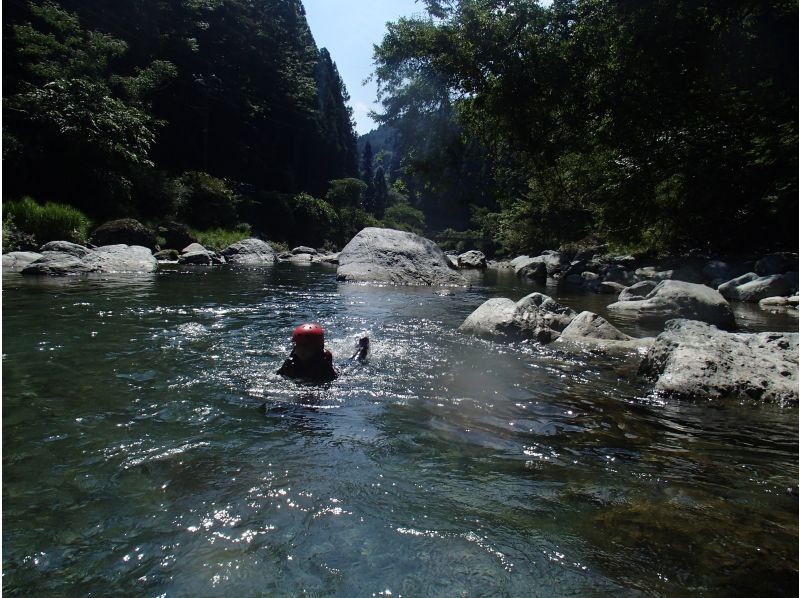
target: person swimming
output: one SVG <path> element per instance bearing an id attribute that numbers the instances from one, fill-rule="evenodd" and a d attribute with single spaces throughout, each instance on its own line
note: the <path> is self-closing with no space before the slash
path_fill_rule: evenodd
<path id="1" fill-rule="evenodd" d="M 334 367 L 332 353 L 324 347 L 324 330 L 319 324 L 307 323 L 296 327 L 292 333 L 293 348 L 289 357 L 276 373 L 291 378 L 299 378 L 319 382 L 328 382 L 338 378 L 338 373 Z M 356 353 L 352 356 L 351 360 L 365 361 L 369 350 L 369 337 L 363 337 L 359 341 Z"/>

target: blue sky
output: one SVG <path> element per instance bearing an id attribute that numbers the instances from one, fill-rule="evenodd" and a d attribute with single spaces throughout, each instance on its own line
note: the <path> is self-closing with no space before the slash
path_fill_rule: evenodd
<path id="1" fill-rule="evenodd" d="M 362 87 L 362 81 L 370 75 L 373 69 L 372 60 L 373 44 L 381 43 L 385 30 L 385 23 L 401 17 L 425 13 L 424 4 L 412 0 L 303 0 L 309 25 L 318 47 L 324 47 L 328 49 L 349 92 L 358 134 L 363 134 L 376 127 L 375 123 L 367 116 L 368 112 L 380 108 L 375 104 L 376 88 L 373 81 Z"/>

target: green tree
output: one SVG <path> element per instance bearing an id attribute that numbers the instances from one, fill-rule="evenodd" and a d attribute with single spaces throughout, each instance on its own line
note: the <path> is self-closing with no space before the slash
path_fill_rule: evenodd
<path id="1" fill-rule="evenodd" d="M 386 209 L 388 198 L 388 187 L 384 170 L 382 166 L 378 166 L 375 170 L 375 174 L 373 180 L 374 208 L 373 214 L 378 218 L 382 218 Z"/>
<path id="2" fill-rule="evenodd" d="M 363 208 L 364 202 L 364 195 L 368 186 L 362 181 L 355 178 L 344 178 L 330 181 L 329 188 L 326 197 L 326 201 L 337 209 L 346 208 Z"/>
<path id="3" fill-rule="evenodd" d="M 738 2 L 662 0 L 646 3 L 629 0 L 556 0 L 547 8 L 533 1 L 439 0 L 426 2 L 433 19 L 403 19 L 389 25 L 386 36 L 375 52 L 376 74 L 383 100 L 385 122 L 402 127 L 412 114 L 428 118 L 450 102 L 455 121 L 486 148 L 493 192 L 502 209 L 497 236 L 502 241 L 527 249 L 578 238 L 593 230 L 612 241 L 676 250 L 701 244 L 740 249 L 743 238 L 753 245 L 796 245 L 797 189 L 797 5 L 793 2 Z M 406 172 L 431 163 L 416 158 L 413 144 L 406 152 Z M 408 180 L 412 196 L 419 191 Z"/>
<path id="4" fill-rule="evenodd" d="M 127 52 L 127 43 L 110 35 L 85 29 L 77 16 L 50 2 L 27 4 L 21 11 L 29 20 L 8 24 L 5 50 L 17 61 L 9 77 L 4 76 L 4 161 L 7 175 L 5 191 L 11 195 L 27 192 L 46 197 L 57 196 L 94 213 L 107 213 L 130 201 L 130 173 L 136 167 L 153 165 L 150 156 L 159 123 L 150 113 L 146 99 L 153 88 L 174 76 L 174 67 L 166 61 L 155 61 L 127 76 L 114 71 L 112 65 Z M 104 204 L 97 205 L 97 195 L 106 200 Z"/>

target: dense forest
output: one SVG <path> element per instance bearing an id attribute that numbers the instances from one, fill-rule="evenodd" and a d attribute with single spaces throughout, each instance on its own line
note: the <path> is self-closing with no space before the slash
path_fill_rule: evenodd
<path id="1" fill-rule="evenodd" d="M 506 255 L 592 239 L 630 250 L 680 251 L 696 247 L 721 251 L 790 248 L 797 246 L 797 162 L 798 14 L 796 2 L 744 0 L 556 0 L 546 7 L 532 0 L 424 0 L 428 15 L 391 22 L 373 57 L 382 110 L 374 116 L 380 127 L 357 141 L 347 92 L 329 51 L 317 48 L 300 0 L 145 0 L 108 4 L 99 0 L 5 1 L 3 41 L 3 205 L 23 199 L 70 205 L 95 221 L 129 215 L 153 225 L 166 220 L 182 221 L 197 229 L 234 229 L 288 243 L 341 246 L 363 226 L 377 224 L 426 233 L 447 247 L 475 247 Z M 4 210 L 4 226 L 14 226 L 12 210 Z"/>
<path id="2" fill-rule="evenodd" d="M 396 131 L 390 149 L 398 169 L 389 176 L 402 176 L 414 203 L 442 227 L 447 209 L 456 226 L 463 225 L 466 207 L 471 217 L 471 239 L 511 253 L 544 248 L 589 237 L 629 249 L 675 251 L 691 249 L 738 251 L 796 246 L 798 209 L 797 164 L 798 2 L 745 0 L 555 0 L 547 8 L 532 1 L 494 0 L 424 0 L 430 17 L 393 22 L 376 52 L 376 75 L 384 109 L 378 120 Z"/>

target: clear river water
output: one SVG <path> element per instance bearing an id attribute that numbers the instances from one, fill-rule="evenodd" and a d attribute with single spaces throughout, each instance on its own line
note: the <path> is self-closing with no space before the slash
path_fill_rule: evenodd
<path id="1" fill-rule="evenodd" d="M 456 327 L 488 297 L 518 298 L 538 289 L 564 303 L 603 314 L 612 297 L 533 286 L 498 272 L 474 275 L 472 288 L 441 297 L 429 288 L 374 287 L 337 283 L 333 267 L 278 265 L 260 270 L 177 269 L 152 275 L 45 279 L 6 274 L 3 279 L 2 331 L 3 471 L 2 581 L 4 595 L 252 596 L 256 595 L 421 596 L 796 595 L 798 559 L 798 410 L 736 401 L 717 403 L 661 400 L 636 375 L 635 359 L 565 352 L 554 345 L 494 342 L 460 335 Z M 333 384 L 316 386 L 285 380 L 274 373 L 289 352 L 291 328 L 304 321 L 321 322 L 342 374 Z M 744 330 L 797 330 L 797 318 L 739 305 L 736 316 Z M 362 334 L 370 334 L 373 349 L 367 364 L 345 363 Z M 639 337 L 657 332 L 612 319 L 622 329 Z"/>

